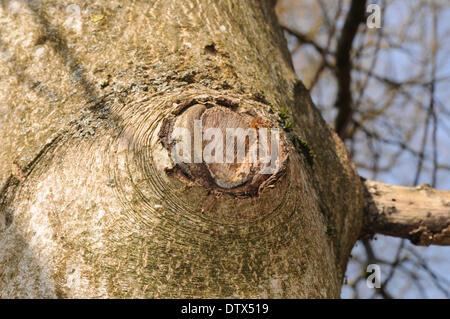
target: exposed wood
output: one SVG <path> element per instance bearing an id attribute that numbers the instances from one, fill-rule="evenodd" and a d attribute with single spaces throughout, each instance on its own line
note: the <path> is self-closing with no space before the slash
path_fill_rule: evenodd
<path id="1" fill-rule="evenodd" d="M 372 234 L 377 233 L 410 239 L 413 244 L 420 245 L 450 245 L 450 191 L 437 190 L 426 184 L 416 187 L 412 187 L 396 186 L 370 180 L 365 180 L 364 183 L 366 191 L 365 194 L 366 203 L 365 212 L 366 216 L 365 227 L 365 234 Z"/>
<path id="2" fill-rule="evenodd" d="M 177 164 L 173 170 L 179 169 L 191 180 L 201 182 L 207 189 L 243 196 L 253 196 L 259 194 L 263 189 L 276 181 L 283 173 L 286 167 L 287 155 L 286 142 L 281 140 L 278 128 L 278 138 L 273 141 L 277 148 L 272 154 L 271 133 L 270 128 L 277 118 L 273 115 L 267 114 L 260 114 L 256 111 L 257 103 L 253 101 L 236 101 L 232 103 L 224 103 L 224 97 L 222 96 L 214 101 L 199 102 L 187 108 L 172 121 L 168 130 L 164 127 L 159 135 L 169 152 L 175 154 L 187 152 L 184 148 L 188 148 L 187 154 L 177 156 Z M 265 151 L 269 157 L 268 162 L 260 156 Z"/>

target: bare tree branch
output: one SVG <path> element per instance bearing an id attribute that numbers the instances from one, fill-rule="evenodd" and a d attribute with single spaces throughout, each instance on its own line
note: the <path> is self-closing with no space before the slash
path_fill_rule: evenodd
<path id="1" fill-rule="evenodd" d="M 338 82 L 338 93 L 335 105 L 339 110 L 336 120 L 335 127 L 337 133 L 342 137 L 343 137 L 352 115 L 352 97 L 350 85 L 351 83 L 351 73 L 352 65 L 350 57 L 351 50 L 359 25 L 364 20 L 366 5 L 366 0 L 353 0 L 345 21 L 337 46 L 336 57 L 336 75 Z"/>
<path id="2" fill-rule="evenodd" d="M 294 36 L 302 43 L 308 44 L 313 46 L 317 51 L 319 54 L 323 55 L 327 53 L 323 47 L 322 47 L 316 42 L 312 39 L 306 35 L 290 27 L 285 25 L 281 25 L 282 29 Z"/>
<path id="3" fill-rule="evenodd" d="M 327 67 L 327 56 L 330 49 L 332 40 L 335 34 L 336 30 L 337 23 L 342 10 L 342 2 L 343 1 L 339 0 L 332 25 L 327 17 L 326 13 L 323 14 L 326 19 L 329 28 L 329 32 L 327 40 L 327 44 L 323 53 L 320 64 L 310 84 L 309 89 L 312 90 L 317 83 L 323 70 Z M 320 5 L 322 10 L 324 11 L 324 5 L 322 1 L 320 1 Z"/>
<path id="4" fill-rule="evenodd" d="M 437 190 L 426 184 L 416 187 L 412 187 L 396 186 L 370 180 L 364 180 L 366 206 L 365 211 L 365 223 L 364 234 L 369 235 L 376 233 L 410 239 L 413 244 L 418 245 L 450 245 L 450 191 Z"/>

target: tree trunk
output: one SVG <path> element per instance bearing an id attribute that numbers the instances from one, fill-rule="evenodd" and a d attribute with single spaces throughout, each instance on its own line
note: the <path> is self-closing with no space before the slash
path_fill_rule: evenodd
<path id="1" fill-rule="evenodd" d="M 125 1 L 123 5 L 109 1 L 30 1 L 0 2 L 0 79 L 0 133 L 2 144 L 0 151 L 0 268 L 0 297 L 161 297 L 289 297 L 338 297 L 349 253 L 362 229 L 364 199 L 361 183 L 341 141 L 322 119 L 293 69 L 284 38 L 274 14 L 272 1 L 203 0 Z M 203 123 L 241 123 L 280 129 L 282 166 L 274 175 L 260 176 L 249 171 L 242 175 L 232 166 L 213 166 L 200 163 L 182 167 L 172 161 L 167 136 L 176 126 L 201 117 Z"/>

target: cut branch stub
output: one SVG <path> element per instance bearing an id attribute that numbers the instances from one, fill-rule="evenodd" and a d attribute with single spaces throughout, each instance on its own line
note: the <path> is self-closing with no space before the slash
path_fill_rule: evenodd
<path id="1" fill-rule="evenodd" d="M 214 107 L 205 111 L 201 117 L 203 135 L 211 129 L 218 128 L 220 141 L 216 144 L 226 146 L 222 151 L 222 157 L 232 155 L 233 160 L 230 164 L 226 161 L 214 161 L 215 157 L 205 163 L 209 172 L 218 186 L 225 188 L 233 188 L 248 182 L 253 177 L 254 173 L 260 166 L 258 161 L 250 161 L 249 156 L 256 147 L 258 143 L 256 134 L 256 130 L 251 128 L 251 117 L 247 115 L 242 115 L 222 107 Z M 225 136 L 228 129 L 233 129 L 238 128 L 245 130 L 249 129 L 249 136 L 245 140 L 245 156 L 241 162 L 237 158 L 237 149 L 234 144 L 234 136 L 232 135 L 233 142 Z M 209 141 L 205 138 L 202 142 L 202 146 L 206 150 L 207 145 L 209 145 Z M 241 136 L 237 136 L 239 139 Z"/>
<path id="2" fill-rule="evenodd" d="M 280 130 L 271 126 L 271 122 L 264 118 L 252 107 L 236 104 L 224 106 L 209 102 L 205 103 L 197 102 L 192 103 L 174 118 L 166 123 L 161 130 L 160 136 L 164 145 L 169 151 L 176 165 L 169 173 L 198 182 L 207 188 L 242 196 L 250 196 L 257 195 L 261 189 L 275 182 L 284 172 L 288 156 Z"/>

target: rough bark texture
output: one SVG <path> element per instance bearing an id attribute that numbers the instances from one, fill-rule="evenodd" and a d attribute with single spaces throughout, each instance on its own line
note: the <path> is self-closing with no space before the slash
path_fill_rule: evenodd
<path id="1" fill-rule="evenodd" d="M 30 1 L 0 1 L 0 184 L 0 297 L 338 297 L 348 255 L 362 227 L 363 194 L 360 182 L 341 141 L 322 119 L 296 76 L 270 1 L 204 0 L 184 0 L 124 1 L 122 6 L 110 1 Z M 272 126 L 283 128 L 288 158 L 284 173 L 274 183 L 252 196 L 239 196 L 172 173 L 175 166 L 161 140 L 164 121 L 176 120 L 182 109 L 191 107 L 193 102 L 204 104 L 228 101 L 230 107 L 249 108 L 264 116 Z M 69 3 L 80 6 L 80 23 L 72 19 L 75 7 L 68 8 Z"/>
<path id="2" fill-rule="evenodd" d="M 413 244 L 420 245 L 450 245 L 450 191 L 445 191 L 437 190 L 426 184 L 416 187 L 411 187 L 395 186 L 379 182 L 368 180 L 364 181 L 365 189 L 366 205 L 365 210 L 366 214 L 365 229 L 365 234 L 372 234 L 377 233 L 410 239 Z"/>

